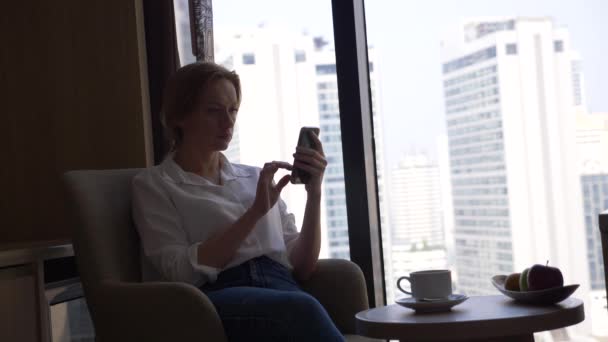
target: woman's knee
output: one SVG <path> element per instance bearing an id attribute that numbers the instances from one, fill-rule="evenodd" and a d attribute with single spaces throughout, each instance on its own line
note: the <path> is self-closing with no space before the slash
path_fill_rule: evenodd
<path id="1" fill-rule="evenodd" d="M 293 336 L 295 341 L 344 341 L 343 337 L 322 305 L 312 296 L 304 292 L 296 292 L 290 296 L 288 308 L 291 310 L 291 313 L 296 319 L 291 326 Z"/>
<path id="2" fill-rule="evenodd" d="M 325 314 L 325 310 L 318 300 L 309 294 L 302 292 L 299 291 L 295 292 L 290 292 L 285 294 L 286 297 L 287 309 L 291 312 L 299 316 L 301 315 L 304 317 L 311 317 L 308 315 L 313 315 L 312 317 L 316 317 L 320 313 Z"/>

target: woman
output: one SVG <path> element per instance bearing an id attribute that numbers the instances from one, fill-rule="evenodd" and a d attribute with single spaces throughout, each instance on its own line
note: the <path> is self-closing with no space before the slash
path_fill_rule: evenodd
<path id="1" fill-rule="evenodd" d="M 316 148 L 297 148 L 294 154 L 294 166 L 309 172 L 312 176 L 306 185 L 307 199 L 301 233 L 296 230 L 293 215 L 287 213 L 285 204 L 280 198 L 281 191 L 290 182 L 289 174 L 275 183 L 272 178 L 279 169 L 292 170 L 290 163 L 273 161 L 260 168 L 230 163 L 220 151 L 226 150 L 231 139 L 241 97 L 240 81 L 235 73 L 213 63 L 195 63 L 180 68 L 169 81 L 163 104 L 163 122 L 173 149 L 160 165 L 147 169 L 135 177 L 133 184 L 133 214 L 146 256 L 165 279 L 193 284 L 205 292 L 216 307 L 230 341 L 344 341 L 342 336 L 318 301 L 301 290 L 294 279 L 305 280 L 314 272 L 320 249 L 320 211 L 321 185 L 326 164 L 321 143 L 315 134 L 310 135 Z"/>

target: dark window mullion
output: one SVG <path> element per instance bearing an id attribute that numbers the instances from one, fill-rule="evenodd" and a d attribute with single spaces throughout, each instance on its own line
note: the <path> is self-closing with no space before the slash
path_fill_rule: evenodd
<path id="1" fill-rule="evenodd" d="M 377 179 L 376 172 L 370 85 L 369 78 L 367 48 L 363 0 L 332 0 L 332 6 L 338 86 L 345 183 L 346 191 L 350 252 L 351 260 L 361 267 L 367 284 L 370 307 L 382 306 L 386 303 L 381 237 Z"/>

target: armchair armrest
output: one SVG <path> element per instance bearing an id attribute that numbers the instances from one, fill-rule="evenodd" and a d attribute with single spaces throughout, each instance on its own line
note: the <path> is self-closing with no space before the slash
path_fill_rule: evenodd
<path id="1" fill-rule="evenodd" d="M 348 260 L 336 259 L 322 259 L 318 261 L 316 269 L 311 278 L 300 283 L 301 288 L 316 298 L 324 307 L 340 331 L 344 334 L 356 334 L 356 329 L 355 313 L 369 308 L 366 285 L 364 277 L 362 272 L 358 265 Z"/>
<path id="2" fill-rule="evenodd" d="M 131 283 L 110 281 L 105 282 L 98 287 L 98 305 L 96 325 L 97 341 L 218 341 L 222 342 L 227 341 L 221 321 L 211 301 L 199 290 L 189 284 L 181 283 L 163 282 Z"/>

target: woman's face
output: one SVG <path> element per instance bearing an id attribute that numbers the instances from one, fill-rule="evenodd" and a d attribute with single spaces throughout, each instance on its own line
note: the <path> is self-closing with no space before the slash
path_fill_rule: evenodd
<path id="1" fill-rule="evenodd" d="M 182 129 L 183 135 L 182 145 L 191 145 L 191 146 L 200 150 L 213 152 L 226 150 L 232 138 L 233 130 L 239 106 L 236 90 L 232 83 L 228 80 L 223 78 L 212 81 L 202 94 L 199 94 L 199 104 L 195 110 L 177 125 Z"/>

